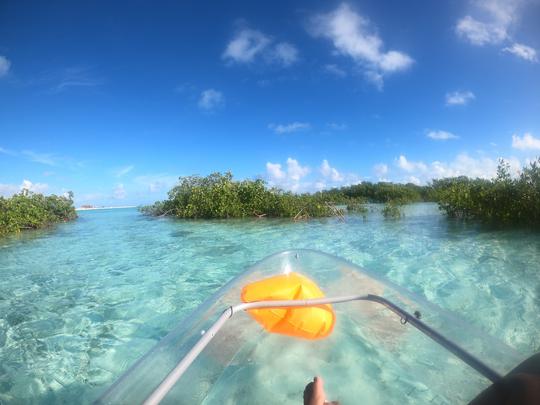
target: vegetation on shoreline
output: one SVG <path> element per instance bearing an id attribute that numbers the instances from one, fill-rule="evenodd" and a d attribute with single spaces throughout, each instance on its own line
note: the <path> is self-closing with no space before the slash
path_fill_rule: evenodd
<path id="1" fill-rule="evenodd" d="M 326 217 L 336 215 L 337 208 L 326 200 L 321 193 L 311 194 L 296 194 L 273 188 L 267 188 L 264 180 L 254 180 L 234 181 L 231 173 L 214 173 L 206 177 L 192 176 L 181 178 L 179 183 L 168 192 L 168 200 L 157 202 L 152 205 L 139 208 L 143 213 L 156 216 L 169 216 L 194 219 L 201 218 L 209 219 L 255 217 L 279 217 L 299 219 L 305 219 L 313 217 Z"/>
<path id="2" fill-rule="evenodd" d="M 392 201 L 398 201 L 403 204 L 424 201 L 434 201 L 433 191 L 431 186 L 421 186 L 410 183 L 404 184 L 385 182 L 371 183 L 373 182 L 364 182 L 354 185 L 331 189 L 323 192 L 327 197 L 336 200 L 346 200 L 350 199 L 356 201 L 361 200 L 372 203 L 386 203 Z"/>
<path id="3" fill-rule="evenodd" d="M 23 230 L 43 228 L 59 222 L 64 222 L 75 219 L 77 216 L 73 203 L 73 195 L 70 191 L 67 196 L 60 196 L 52 195 L 48 196 L 24 190 L 8 198 L 0 197 L 0 237 L 12 233 L 17 233 Z"/>
<path id="4" fill-rule="evenodd" d="M 489 180 L 464 177 L 447 178 L 433 181 L 433 191 L 440 208 L 450 217 L 466 219 L 475 219 L 483 222 L 507 225 L 526 225 L 536 227 L 540 226 L 540 158 L 522 169 L 519 177 L 511 178 L 509 165 L 501 160 L 498 169 L 496 178 Z"/>
<path id="5" fill-rule="evenodd" d="M 342 218 L 345 210 L 358 213 L 367 216 L 366 202 L 385 203 L 381 211 L 384 218 L 401 218 L 402 206 L 407 203 L 423 201 L 437 202 L 441 210 L 451 217 L 503 224 L 519 224 L 540 225 L 540 159 L 526 166 L 517 178 L 511 178 L 508 164 L 501 160 L 496 178 L 489 180 L 458 177 L 435 180 L 427 186 L 381 182 L 377 183 L 363 182 L 355 185 L 308 194 L 296 194 L 275 188 L 268 188 L 263 180 L 234 181 L 231 173 L 215 173 L 205 177 L 193 176 L 181 178 L 179 184 L 169 191 L 168 199 L 139 209 L 145 214 L 157 216 L 171 216 L 179 218 L 205 219 L 259 217 L 275 217 L 301 219 L 335 216 Z"/>

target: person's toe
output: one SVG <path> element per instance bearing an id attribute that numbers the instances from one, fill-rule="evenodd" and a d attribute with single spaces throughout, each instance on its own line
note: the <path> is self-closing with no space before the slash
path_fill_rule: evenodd
<path id="1" fill-rule="evenodd" d="M 315 377 L 313 383 L 313 387 L 312 396 L 311 400 L 310 405 L 323 405 L 326 399 L 326 397 L 323 386 L 323 382 L 322 378 L 318 377 Z"/>

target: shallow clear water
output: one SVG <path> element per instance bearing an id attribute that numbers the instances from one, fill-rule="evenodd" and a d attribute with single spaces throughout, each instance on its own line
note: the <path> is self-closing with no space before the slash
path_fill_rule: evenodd
<path id="1" fill-rule="evenodd" d="M 398 221 L 386 221 L 375 211 L 365 221 L 360 217 L 348 217 L 346 224 L 333 219 L 299 223 L 283 220 L 209 221 L 203 222 L 145 218 L 132 209 L 81 212 L 79 220 L 53 229 L 0 240 L 0 403 L 28 403 L 89 402 L 208 296 L 249 265 L 274 252 L 292 248 L 311 248 L 338 255 L 380 274 L 437 304 L 456 313 L 524 354 L 539 350 L 540 304 L 540 234 L 529 231 L 488 229 L 449 221 L 440 215 L 434 204 L 417 204 L 406 208 L 406 217 Z"/>

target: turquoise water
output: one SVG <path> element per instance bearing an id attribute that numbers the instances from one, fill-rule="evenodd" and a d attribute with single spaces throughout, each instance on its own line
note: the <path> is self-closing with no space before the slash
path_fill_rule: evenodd
<path id="1" fill-rule="evenodd" d="M 539 350 L 540 304 L 540 234 L 529 231 L 485 229 L 476 225 L 465 225 L 445 219 L 431 203 L 407 206 L 405 219 L 387 222 L 375 211 L 365 221 L 360 217 L 348 217 L 346 224 L 333 219 L 296 223 L 284 220 L 212 221 L 203 222 L 145 218 L 132 209 L 81 212 L 79 220 L 50 230 L 0 240 L 0 403 L 66 403 L 91 401 L 135 360 L 143 354 L 209 295 L 247 266 L 274 252 L 292 248 L 317 249 L 340 256 L 369 269 L 461 316 L 526 355 Z"/>

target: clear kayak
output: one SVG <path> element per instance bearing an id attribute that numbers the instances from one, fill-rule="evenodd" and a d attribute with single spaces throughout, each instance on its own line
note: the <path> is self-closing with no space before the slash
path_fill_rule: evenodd
<path id="1" fill-rule="evenodd" d="M 96 402 L 100 404 L 215 404 L 301 404 L 304 387 L 316 374 L 324 377 L 327 395 L 343 404 L 435 403 L 440 404 L 467 403 L 494 380 L 514 367 L 522 358 L 512 349 L 449 313 L 403 289 L 349 262 L 320 252 L 307 250 L 292 250 L 270 256 L 255 264 L 220 289 L 126 372 Z M 325 298 L 318 298 L 332 303 L 336 318 L 331 333 L 321 339 L 300 339 L 280 334 L 269 333 L 245 311 L 262 303 L 241 304 L 241 295 L 246 285 L 274 276 L 291 273 L 307 276 L 321 288 Z M 294 305 L 314 306 L 323 302 L 296 301 Z"/>

